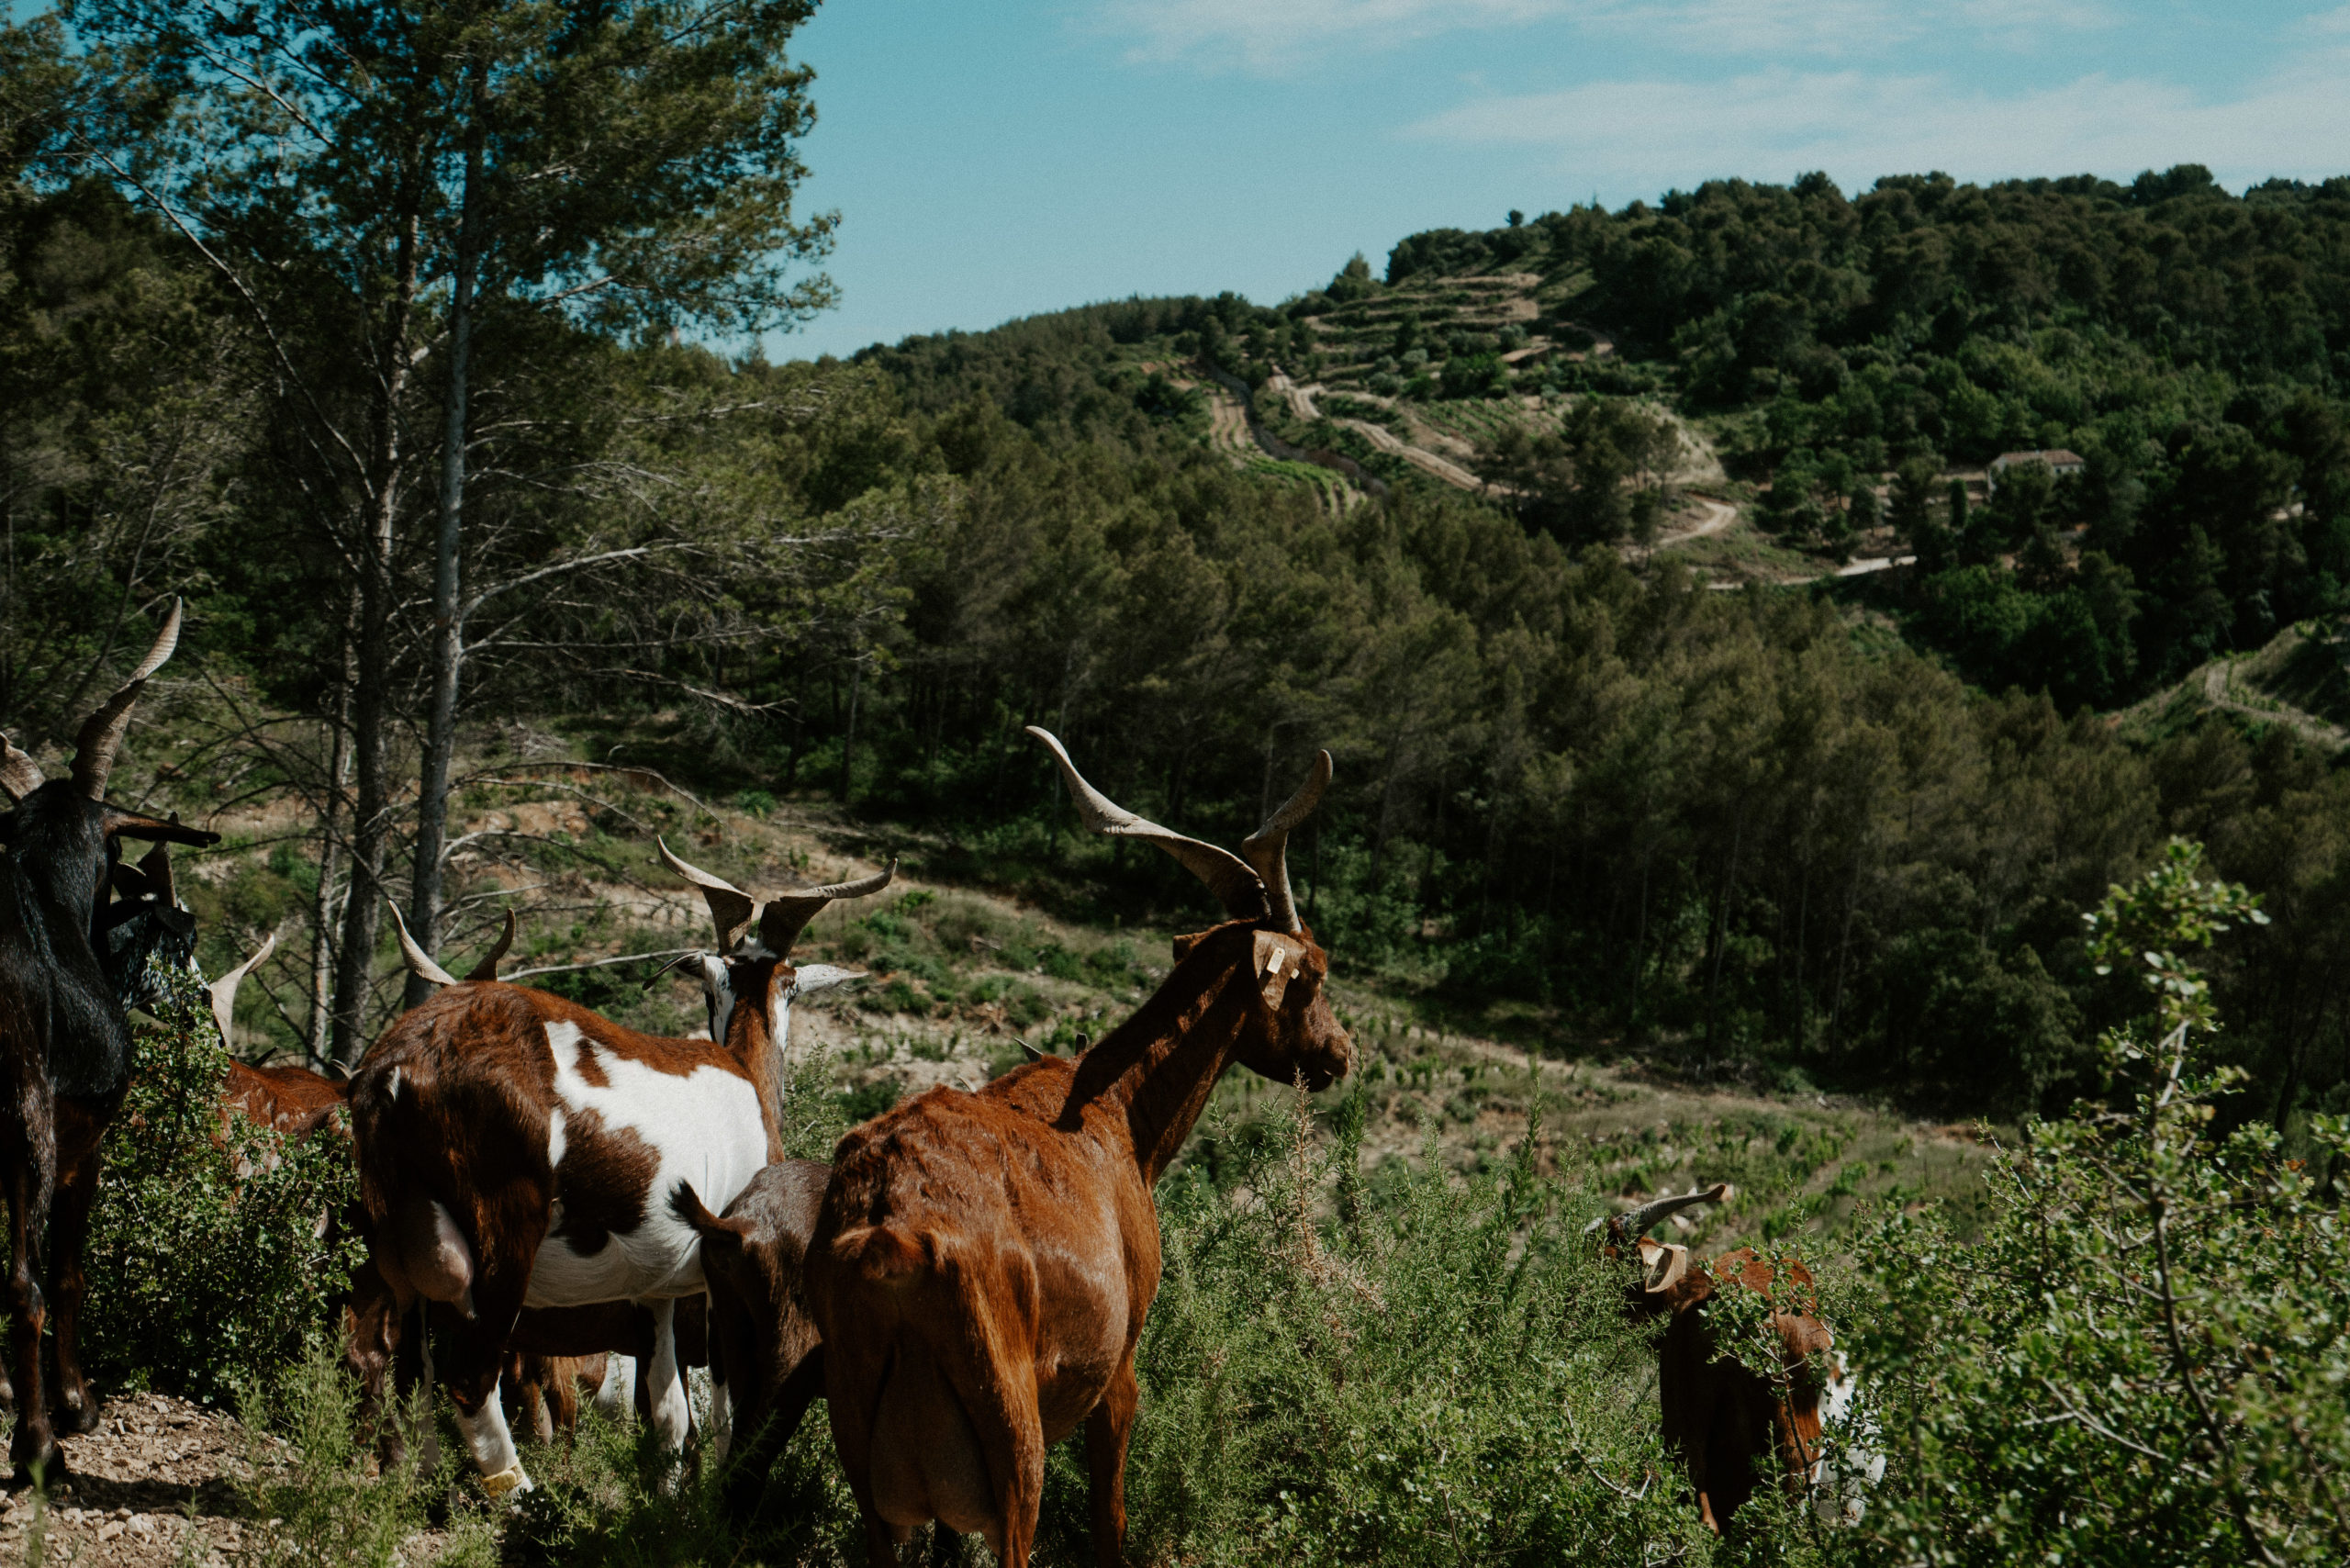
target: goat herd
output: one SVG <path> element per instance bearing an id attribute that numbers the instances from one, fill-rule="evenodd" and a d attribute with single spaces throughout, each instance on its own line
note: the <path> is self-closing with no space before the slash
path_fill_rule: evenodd
<path id="1" fill-rule="evenodd" d="M 830 1163 L 783 1159 L 778 1109 L 792 1002 L 856 975 L 789 958 L 794 940 L 829 902 L 879 892 L 895 873 L 760 898 L 658 848 L 666 865 L 703 894 L 714 946 L 692 958 L 708 1009 L 708 1039 L 652 1037 L 494 972 L 513 931 L 462 981 L 441 970 L 401 932 L 409 967 L 442 988 L 386 1028 L 345 1085 L 299 1068 L 232 1068 L 221 1106 L 297 1137 L 348 1122 L 360 1185 L 350 1223 L 367 1246 L 345 1307 L 346 1354 L 373 1409 L 412 1370 L 446 1383 L 472 1460 L 492 1495 L 530 1489 L 499 1388 L 525 1384 L 565 1416 L 588 1385 L 619 1410 L 635 1404 L 673 1448 L 689 1432 L 683 1366 L 708 1361 L 716 1457 L 735 1433 L 728 1503 L 747 1512 L 780 1449 L 820 1394 L 877 1564 L 923 1523 L 983 1535 L 1002 1563 L 1028 1561 L 1050 1446 L 1083 1427 L 1095 1550 L 1104 1564 L 1123 1560 L 1125 1455 L 1138 1406 L 1134 1355 L 1161 1271 L 1153 1185 L 1176 1157 L 1227 1064 L 1319 1090 L 1348 1071 L 1351 1044 L 1326 995 L 1327 959 L 1293 904 L 1283 846 L 1330 784 L 1329 754 L 1237 855 L 1127 813 L 1088 785 L 1055 736 L 1035 728 L 1091 831 L 1158 845 L 1207 883 L 1228 918 L 1175 944 L 1173 972 L 1130 1018 L 1077 1058 L 1041 1055 L 974 1092 L 935 1087 L 846 1134 Z M 166 845 L 213 845 L 218 835 L 106 804 L 106 778 L 140 690 L 177 642 L 176 605 L 145 660 L 79 731 L 70 778 L 52 780 L 0 736 L 0 1171 L 10 1210 L 14 1460 L 19 1482 L 64 1471 L 55 1433 L 92 1430 L 97 1409 L 75 1354 L 83 1252 L 105 1133 L 134 1067 L 126 1007 L 151 1004 L 155 961 L 193 966 L 193 923 L 172 890 Z M 1713 1343 L 1698 1306 L 1722 1288 L 1769 1289 L 1773 1269 L 1749 1251 L 1701 1265 L 1644 1236 L 1677 1209 L 1727 1195 L 1718 1186 L 1594 1223 L 1607 1253 L 1638 1252 L 1633 1309 L 1663 1316 L 1659 1381 L 1665 1431 L 1712 1526 L 1745 1500 L 1764 1455 L 1829 1518 L 1857 1516 L 1860 1466 L 1823 1487 L 1822 1390 L 1831 1421 L 1852 1388 L 1816 1317 L 1788 1310 L 1773 1317 L 1788 1378 L 1763 1380 Z M 211 988 L 223 1036 L 235 984 L 260 955 Z M 135 868 L 117 850 L 125 838 L 157 844 Z"/>

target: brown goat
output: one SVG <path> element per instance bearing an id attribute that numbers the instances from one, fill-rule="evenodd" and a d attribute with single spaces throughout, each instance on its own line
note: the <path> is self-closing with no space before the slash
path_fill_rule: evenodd
<path id="1" fill-rule="evenodd" d="M 1659 1347 L 1659 1388 L 1662 1437 L 1690 1478 L 1703 1521 L 1715 1533 L 1752 1495 L 1768 1455 L 1789 1495 L 1800 1499 L 1813 1487 L 1830 1481 L 1824 1458 L 1822 1394 L 1840 1411 L 1850 1405 L 1854 1386 L 1832 1348 L 1833 1337 L 1812 1305 L 1813 1275 L 1800 1260 L 1787 1260 L 1783 1274 L 1749 1247 L 1727 1253 L 1707 1264 L 1690 1260 L 1687 1247 L 1648 1240 L 1643 1232 L 1682 1208 L 1722 1201 L 1733 1189 L 1726 1184 L 1654 1201 L 1629 1214 L 1605 1218 L 1589 1228 L 1604 1231 L 1609 1255 L 1632 1250 L 1640 1263 L 1640 1279 L 1628 1289 L 1628 1306 L 1637 1319 L 1666 1318 Z M 1727 1290 L 1746 1290 L 1802 1310 L 1773 1310 L 1769 1319 L 1784 1376 L 1776 1380 L 1763 1378 L 1720 1347 L 1705 1306 Z M 1859 1517 L 1856 1505 L 1823 1496 L 1819 1504 L 1823 1520 Z"/>
<path id="2" fill-rule="evenodd" d="M 1136 1014 L 1079 1058 L 1027 1062 L 975 1093 L 936 1087 L 849 1133 L 840 1144 L 806 1264 L 809 1300 L 822 1335 L 829 1419 L 876 1564 L 894 1562 L 897 1544 L 925 1520 L 984 1536 L 1005 1568 L 1027 1563 L 1036 1525 L 1047 1446 L 1085 1426 L 1094 1549 L 1104 1565 L 1120 1562 L 1125 1528 L 1122 1473 L 1138 1397 L 1132 1358 L 1160 1276 L 1160 1245 L 1152 1187 L 1179 1151 L 1226 1066 L 1236 1060 L 1272 1081 L 1324 1088 L 1348 1070 L 1351 1047 L 1326 996 L 1326 958 L 1294 912 L 1283 852 L 1287 835 L 1315 806 L 1330 778 L 1326 752 L 1304 787 L 1242 846 L 1248 860 L 1132 816 L 1091 789 L 1050 734 L 1030 728 L 1056 758 L 1081 817 L 1093 831 L 1155 843 L 1208 882 L 1233 920 L 1177 942 L 1174 971 Z"/>
<path id="3" fill-rule="evenodd" d="M 715 1382 L 726 1390 L 732 1431 L 742 1442 L 727 1482 L 727 1505 L 738 1521 L 751 1516 L 772 1464 L 798 1429 L 809 1404 L 823 1391 L 822 1340 L 804 1297 L 804 1263 L 832 1168 L 811 1160 L 783 1160 L 765 1167 L 719 1216 L 711 1215 L 688 1185 L 672 1195 L 673 1205 L 701 1237 L 702 1261 L 709 1292 L 711 1363 Z"/>

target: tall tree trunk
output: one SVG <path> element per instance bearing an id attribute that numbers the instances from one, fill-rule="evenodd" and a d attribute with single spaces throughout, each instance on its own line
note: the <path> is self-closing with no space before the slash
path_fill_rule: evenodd
<path id="1" fill-rule="evenodd" d="M 464 649 L 464 623 L 460 577 L 469 366 L 478 245 L 481 158 L 480 82 L 476 73 L 473 122 L 468 131 L 449 329 L 449 362 L 436 543 L 430 712 L 420 778 L 408 923 L 412 935 L 429 955 L 438 949 L 449 785 Z M 432 994 L 433 983 L 410 971 L 405 983 L 404 1006 L 416 1007 Z"/>
<path id="2" fill-rule="evenodd" d="M 305 1047 L 310 1062 L 322 1066 L 329 1058 L 329 1041 L 333 992 L 334 928 L 340 910 L 335 886 L 341 876 L 341 849 L 348 819 L 344 807 L 351 756 L 349 742 L 352 700 L 352 640 L 354 602 L 347 606 L 338 646 L 340 669 L 331 734 L 317 889 L 312 913 L 313 939 Z"/>
<path id="3" fill-rule="evenodd" d="M 861 662 L 852 664 L 847 696 L 840 788 L 841 801 L 845 805 L 851 801 L 854 779 L 854 761 L 857 711 L 861 683 Z"/>
<path id="4" fill-rule="evenodd" d="M 378 359 L 378 397 L 372 454 L 375 482 L 366 494 L 368 508 L 361 571 L 360 614 L 352 712 L 355 783 L 351 888 L 346 901 L 337 969 L 330 1051 L 335 1059 L 352 1064 L 364 1047 L 369 983 L 384 893 L 382 876 L 391 824 L 390 721 L 392 575 L 395 539 L 406 454 L 401 439 L 400 412 L 408 376 L 408 333 L 418 283 L 419 252 L 416 218 L 412 209 L 407 214 L 397 255 L 395 289 Z"/>

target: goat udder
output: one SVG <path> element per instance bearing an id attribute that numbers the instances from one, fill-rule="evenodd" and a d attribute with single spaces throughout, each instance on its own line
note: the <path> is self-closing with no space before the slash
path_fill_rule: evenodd
<path id="1" fill-rule="evenodd" d="M 414 1200 L 403 1206 L 397 1219 L 397 1248 L 407 1284 L 425 1298 L 458 1305 L 471 1317 L 471 1289 L 475 1270 L 471 1250 L 449 1210 L 437 1200 Z"/>

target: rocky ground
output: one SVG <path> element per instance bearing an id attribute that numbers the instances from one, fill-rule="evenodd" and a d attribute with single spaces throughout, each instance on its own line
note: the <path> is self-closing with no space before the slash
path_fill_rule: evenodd
<path id="1" fill-rule="evenodd" d="M 220 1412 L 162 1395 L 133 1394 L 105 1401 L 97 1431 L 64 1439 L 73 1475 L 41 1500 L 27 1490 L 7 1495 L 0 1510 L 0 1562 L 144 1565 L 226 1562 L 240 1553 L 246 1533 L 231 1478 L 244 1463 L 246 1436 L 232 1419 Z"/>

